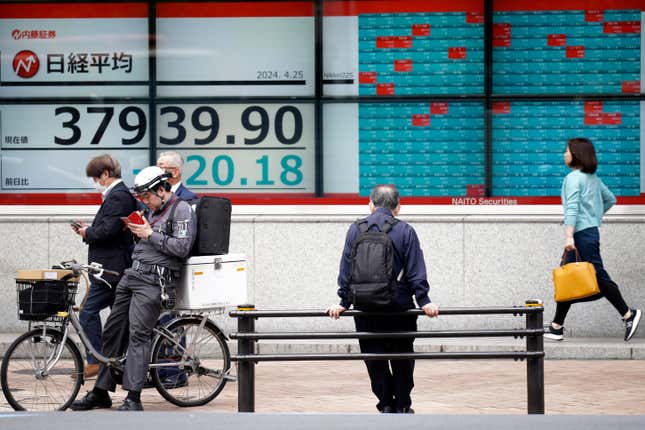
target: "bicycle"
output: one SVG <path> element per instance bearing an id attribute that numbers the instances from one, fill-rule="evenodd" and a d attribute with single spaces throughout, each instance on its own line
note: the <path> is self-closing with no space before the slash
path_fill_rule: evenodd
<path id="1" fill-rule="evenodd" d="M 86 273 L 109 285 L 102 277 L 103 273 L 119 275 L 94 263 L 88 265 L 71 262 L 62 262 L 58 266 L 66 276 L 54 280 L 36 279 L 16 279 L 20 319 L 29 321 L 28 331 L 17 338 L 7 349 L 0 370 L 0 381 L 5 398 L 15 411 L 47 411 L 67 409 L 75 399 L 84 381 L 84 360 L 76 343 L 70 337 L 70 323 L 86 350 L 102 364 L 106 364 L 117 378 L 122 374 L 126 357 L 105 357 L 93 348 L 78 319 L 78 310 L 74 305 L 80 275 Z M 155 388 L 168 401 L 180 407 L 200 406 L 209 403 L 221 392 L 227 381 L 237 379 L 230 372 L 230 355 L 225 336 L 218 326 L 209 318 L 207 313 L 171 310 L 175 318 L 166 324 L 154 328 L 150 362 L 150 374 Z M 176 375 L 175 383 L 170 385 L 159 376 L 161 368 L 166 368 Z"/>

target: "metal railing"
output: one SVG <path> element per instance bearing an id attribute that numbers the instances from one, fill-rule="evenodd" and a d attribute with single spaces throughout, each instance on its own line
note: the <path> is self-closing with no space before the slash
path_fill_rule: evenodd
<path id="1" fill-rule="evenodd" d="M 302 332 L 255 332 L 255 320 L 259 318 L 284 318 L 329 317 L 325 311 L 258 311 L 251 305 L 240 306 L 237 310 L 229 313 L 231 317 L 238 318 L 238 332 L 230 335 L 231 339 L 237 339 L 239 351 L 230 358 L 238 363 L 238 412 L 255 412 L 255 364 L 262 361 L 376 360 L 407 359 L 501 359 L 527 360 L 527 410 L 529 414 L 544 414 L 544 359 L 543 336 L 543 307 L 540 301 L 530 300 L 523 306 L 501 307 L 467 307 L 440 308 L 440 315 L 472 315 L 509 314 L 515 316 L 526 315 L 526 328 L 473 330 L 396 332 L 324 332 L 320 333 Z M 388 353 L 317 353 L 295 354 L 256 354 L 255 345 L 258 340 L 339 339 L 420 338 L 502 337 L 526 338 L 526 351 L 440 352 Z M 394 313 L 370 313 L 351 310 L 345 312 L 340 316 L 415 315 L 424 315 L 421 310 L 417 309 Z"/>

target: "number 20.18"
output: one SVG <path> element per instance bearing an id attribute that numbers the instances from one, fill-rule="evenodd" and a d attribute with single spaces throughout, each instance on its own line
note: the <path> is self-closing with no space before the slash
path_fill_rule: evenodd
<path id="1" fill-rule="evenodd" d="M 233 182 L 235 175 L 235 165 L 233 159 L 227 155 L 218 155 L 213 160 L 211 167 L 211 173 L 213 181 L 217 186 L 225 186 L 229 185 Z M 300 184 L 303 179 L 303 174 L 301 170 L 302 164 L 302 159 L 296 155 L 288 155 L 281 158 L 280 163 L 282 170 L 280 174 L 280 180 L 283 185 L 290 186 L 294 186 Z M 199 155 L 191 155 L 186 158 L 187 162 L 196 161 L 198 165 L 197 169 L 193 175 L 187 180 L 187 185 L 192 186 L 208 186 L 208 181 L 200 178 L 206 168 L 206 162 L 205 158 Z M 265 186 L 275 184 L 274 180 L 270 179 L 269 170 L 269 156 L 265 155 L 254 161 L 261 167 L 261 179 L 256 181 L 255 185 Z"/>

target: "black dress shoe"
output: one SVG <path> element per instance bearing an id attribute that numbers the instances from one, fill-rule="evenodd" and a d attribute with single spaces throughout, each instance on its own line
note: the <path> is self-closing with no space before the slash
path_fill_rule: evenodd
<path id="1" fill-rule="evenodd" d="M 412 414 L 416 413 L 415 412 L 414 409 L 408 407 L 406 408 L 399 408 L 397 409 L 397 413 Z"/>
<path id="2" fill-rule="evenodd" d="M 71 405 L 70 408 L 75 411 L 81 411 L 94 409 L 107 408 L 111 408 L 112 402 L 108 395 L 105 397 L 97 395 L 94 391 L 89 391 L 82 399 L 74 401 Z"/>
<path id="3" fill-rule="evenodd" d="M 143 411 L 143 408 L 141 403 L 133 401 L 133 400 L 126 398 L 123 403 L 118 409 L 118 411 Z"/>
<path id="4" fill-rule="evenodd" d="M 390 406 L 385 406 L 381 411 L 380 409 L 380 413 L 396 413 L 396 409 Z"/>

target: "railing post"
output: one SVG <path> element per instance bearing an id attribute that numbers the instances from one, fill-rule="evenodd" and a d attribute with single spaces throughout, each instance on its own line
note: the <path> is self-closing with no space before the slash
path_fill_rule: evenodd
<path id="1" fill-rule="evenodd" d="M 544 414 L 545 410 L 544 405 L 544 356 L 540 357 L 531 357 L 527 358 L 527 392 L 528 414 Z M 529 307 L 540 308 L 539 312 L 534 312 L 526 313 L 526 329 L 543 329 L 543 305 L 541 301 L 537 300 L 527 300 L 524 306 Z M 543 352 L 544 348 L 543 335 L 529 335 L 527 338 L 527 352 Z"/>
<path id="2" fill-rule="evenodd" d="M 237 363 L 238 369 L 238 412 L 255 412 L 255 361 L 242 360 Z M 238 333 L 251 333 L 255 331 L 255 317 L 251 316 L 238 316 Z M 238 354 L 241 355 L 255 354 L 255 341 L 242 338 L 238 340 Z M 241 305 L 237 307 L 237 311 L 255 311 L 255 305 Z"/>

